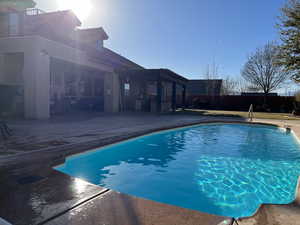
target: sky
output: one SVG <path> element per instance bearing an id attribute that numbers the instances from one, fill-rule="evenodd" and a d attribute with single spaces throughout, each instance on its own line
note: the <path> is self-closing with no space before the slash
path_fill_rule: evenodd
<path id="1" fill-rule="evenodd" d="M 125 0 L 90 0 L 92 5 L 90 15 L 82 21 L 84 27 L 103 27 L 111 39 L 105 42 L 105 46 L 147 68 L 168 68 L 179 74 L 191 79 L 204 79 L 207 66 L 215 63 L 219 68 L 219 78 L 230 77 L 238 77 L 248 55 L 258 47 L 261 47 L 269 41 L 278 40 L 279 38 L 276 26 L 280 12 L 280 8 L 284 5 L 285 0 Z M 48 11 L 58 10 L 59 5 L 58 1 L 69 1 L 67 0 L 36 0 L 38 8 Z M 80 2 L 84 0 L 72 0 Z"/>

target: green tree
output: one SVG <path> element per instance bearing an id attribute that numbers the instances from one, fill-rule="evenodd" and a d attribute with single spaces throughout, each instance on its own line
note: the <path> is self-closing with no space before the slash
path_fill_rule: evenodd
<path id="1" fill-rule="evenodd" d="M 32 0 L 0 0 L 0 9 L 3 8 L 12 8 L 16 10 L 24 10 L 28 8 L 32 8 L 35 7 L 36 3 Z"/>
<path id="2" fill-rule="evenodd" d="M 291 73 L 292 78 L 297 82 L 300 82 L 300 0 L 289 0 L 281 10 L 280 23 L 278 25 L 282 42 L 281 48 L 281 52 L 279 56 L 279 60 L 278 60 L 280 64 L 285 66 Z"/>

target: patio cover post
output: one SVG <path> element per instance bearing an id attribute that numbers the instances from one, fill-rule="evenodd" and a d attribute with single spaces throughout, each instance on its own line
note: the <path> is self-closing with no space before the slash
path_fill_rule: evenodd
<path id="1" fill-rule="evenodd" d="M 41 51 L 36 47 L 32 47 L 32 51 L 31 49 L 25 52 L 24 53 L 24 67 L 23 71 L 24 81 L 24 108 L 25 118 L 32 119 L 48 119 L 50 116 L 50 57 L 46 51 Z"/>
<path id="2" fill-rule="evenodd" d="M 162 83 L 160 78 L 158 78 L 157 83 L 157 110 L 156 108 L 157 112 L 161 112 L 162 106 Z"/>
<path id="3" fill-rule="evenodd" d="M 186 85 L 183 85 L 182 98 L 182 109 L 184 110 L 186 107 Z"/>
<path id="4" fill-rule="evenodd" d="M 176 110 L 176 105 L 177 107 L 176 102 L 176 87 L 177 85 L 175 81 L 173 81 L 172 84 L 172 109 L 174 113 Z"/>

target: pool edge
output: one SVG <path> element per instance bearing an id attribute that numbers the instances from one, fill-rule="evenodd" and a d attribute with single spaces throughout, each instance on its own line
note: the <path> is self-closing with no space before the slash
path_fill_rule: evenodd
<path id="1" fill-rule="evenodd" d="M 269 126 L 274 127 L 281 128 L 281 126 L 274 124 L 258 122 L 235 121 L 225 121 L 219 120 L 221 121 L 210 121 L 200 122 L 183 125 L 175 126 L 167 128 L 163 128 L 152 131 L 142 134 L 135 136 L 134 136 L 110 143 L 105 145 L 82 151 L 83 152 L 72 153 L 66 156 L 65 159 L 92 152 L 98 151 L 124 142 L 129 141 L 140 138 L 145 136 L 152 135 L 157 133 L 164 132 L 192 127 L 195 127 L 200 125 L 211 124 L 241 124 L 254 125 Z M 55 164 L 51 167 L 55 168 L 60 166 L 64 164 L 65 163 L 58 163 L 60 164 Z M 298 139 L 299 143 L 300 145 L 300 139 Z"/>
<path id="2" fill-rule="evenodd" d="M 238 121 L 225 121 L 219 120 L 221 121 L 210 121 L 200 122 L 189 124 L 171 127 L 172 128 L 164 128 L 149 132 L 148 133 L 132 137 L 119 141 L 114 142 L 103 146 L 98 147 L 78 153 L 72 154 L 66 157 L 65 159 L 88 153 L 89 153 L 105 149 L 106 148 L 128 141 L 134 140 L 145 136 L 151 135 L 162 132 L 166 132 L 174 130 L 178 130 L 191 127 L 196 127 L 200 125 L 213 124 L 234 124 L 253 125 L 257 125 L 274 127 L 279 129 L 286 130 L 286 128 L 277 124 L 271 123 L 260 122 Z M 260 211 L 263 206 L 268 205 L 287 205 L 291 204 L 296 201 L 298 194 L 300 194 L 299 190 L 300 176 L 300 175 L 299 175 L 296 187 L 295 195 L 295 199 L 289 203 L 285 204 L 274 204 L 264 203 L 260 204 L 256 210 L 252 215 L 247 217 L 234 218 L 232 219 L 242 220 L 255 217 Z M 291 133 L 300 145 L 300 139 L 297 135 L 292 129 Z M 54 169 L 63 165 L 65 163 L 61 163 L 52 167 Z M 134 196 L 134 197 L 139 198 L 141 197 Z M 116 190 L 111 190 L 114 191 Z M 198 211 L 201 212 L 203 211 Z M 214 215 L 216 214 L 211 214 Z"/>

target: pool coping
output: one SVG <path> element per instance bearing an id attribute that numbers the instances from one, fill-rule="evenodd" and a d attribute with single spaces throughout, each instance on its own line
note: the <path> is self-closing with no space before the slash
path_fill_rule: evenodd
<path id="1" fill-rule="evenodd" d="M 95 151 L 102 150 L 111 146 L 121 144 L 121 143 L 137 139 L 143 137 L 156 134 L 157 133 L 166 132 L 174 130 L 178 130 L 193 127 L 195 127 L 207 124 L 211 125 L 212 124 L 240 124 L 255 125 L 268 126 L 272 126 L 280 128 L 279 126 L 271 124 L 263 123 L 243 122 L 234 122 L 230 121 L 226 122 L 216 121 L 218 122 L 208 122 L 198 123 L 190 125 L 186 125 L 177 127 L 163 129 L 155 131 L 140 135 L 132 137 L 130 137 L 126 139 L 118 141 L 105 145 L 98 147 L 93 148 L 85 151 L 76 153 L 66 156 L 65 159 L 68 158 L 73 157 Z M 59 163 L 61 164 L 56 164 L 52 167 L 58 167 L 64 164 L 65 163 Z M 300 144 L 300 138 L 298 141 L 299 141 Z"/>
<path id="2" fill-rule="evenodd" d="M 54 162 L 53 166 L 58 164 L 54 161 L 59 161 L 61 164 L 61 160 L 71 155 L 85 152 L 93 149 L 102 147 L 119 142 L 124 141 L 157 132 L 179 128 L 204 124 L 219 123 L 239 123 L 254 124 L 249 122 L 231 119 L 231 120 L 214 120 L 191 122 L 192 123 L 186 122 L 180 123 L 177 125 L 173 125 L 165 126 L 157 128 L 151 128 L 144 130 L 133 132 L 129 134 L 109 137 L 109 138 L 95 140 L 76 143 L 68 144 L 61 146 L 50 147 L 21 153 L 4 157 L 0 157 L 0 165 L 4 165 L 0 169 L 13 169 L 16 165 L 20 166 L 28 164 L 33 162 L 35 160 L 33 159 L 38 157 L 37 161 L 40 161 L 42 159 L 52 160 Z M 255 123 L 257 124 L 266 125 L 270 124 L 264 123 Z"/>
<path id="3" fill-rule="evenodd" d="M 28 161 L 33 161 L 32 158 L 36 155 L 40 155 L 39 159 L 47 158 L 48 159 L 53 155 L 54 159 L 61 159 L 76 154 L 83 153 L 92 149 L 104 147 L 108 145 L 115 144 L 119 142 L 125 141 L 153 133 L 175 129 L 178 129 L 191 126 L 195 126 L 205 124 L 223 123 L 234 124 L 254 124 L 261 125 L 274 126 L 278 127 L 278 125 L 258 122 L 251 122 L 235 120 L 210 120 L 208 121 L 201 121 L 189 123 L 185 123 L 173 126 L 173 125 L 157 128 L 153 128 L 142 131 L 133 132 L 127 135 L 114 136 L 109 138 L 76 143 L 63 145 L 64 146 L 58 146 L 40 149 L 41 150 L 35 150 L 8 156 L 0 158 L 0 164 L 4 165 L 3 168 L 11 168 L 16 165 L 20 166 Z M 54 163 L 53 166 L 57 165 L 57 163 Z M 60 153 L 62 155 L 56 155 Z M 106 141 L 105 139 L 110 139 Z"/>

